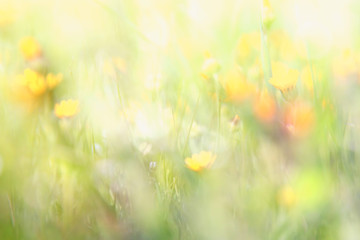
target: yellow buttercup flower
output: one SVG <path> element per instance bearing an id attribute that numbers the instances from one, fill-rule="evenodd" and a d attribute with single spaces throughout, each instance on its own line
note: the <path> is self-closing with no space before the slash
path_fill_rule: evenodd
<path id="1" fill-rule="evenodd" d="M 31 69 L 28 68 L 24 70 L 24 74 L 19 76 L 18 77 L 21 86 L 25 87 L 31 94 L 35 96 L 39 96 L 43 94 L 46 90 L 51 90 L 57 86 L 62 80 L 62 74 L 59 74 L 55 75 L 51 73 L 50 73 L 45 77 L 39 73 Z"/>
<path id="2" fill-rule="evenodd" d="M 30 69 L 25 69 L 24 74 L 20 76 L 21 85 L 22 85 L 28 89 L 33 95 L 38 96 L 44 93 L 45 92 L 47 87 L 45 81 L 44 77 L 38 73 Z"/>
<path id="3" fill-rule="evenodd" d="M 193 154 L 191 158 L 189 157 L 185 159 L 185 163 L 188 168 L 194 171 L 201 171 L 201 170 L 210 168 L 213 164 L 216 158 L 216 154 L 215 156 L 213 153 L 205 151 L 201 151 L 201 152 L 197 154 Z"/>
<path id="4" fill-rule="evenodd" d="M 276 63 L 272 63 L 272 77 L 269 81 L 273 86 L 283 92 L 291 89 L 294 88 L 297 82 L 299 77 L 299 73 L 297 70 L 289 68 L 285 64 L 278 62 L 274 62 Z"/>
<path id="5" fill-rule="evenodd" d="M 59 103 L 56 104 L 54 110 L 55 115 L 59 118 L 66 118 L 71 117 L 77 114 L 79 110 L 79 101 L 70 99 L 68 100 L 64 100 Z"/>
<path id="6" fill-rule="evenodd" d="M 62 81 L 63 75 L 61 74 L 53 75 L 55 74 L 50 73 L 48 74 L 47 74 L 46 78 L 46 82 L 47 86 L 50 90 L 54 88 Z"/>
<path id="7" fill-rule="evenodd" d="M 31 60 L 36 58 L 40 56 L 41 54 L 41 48 L 38 42 L 32 37 L 26 37 L 21 40 L 19 45 L 20 49 L 21 52 L 26 60 Z"/>

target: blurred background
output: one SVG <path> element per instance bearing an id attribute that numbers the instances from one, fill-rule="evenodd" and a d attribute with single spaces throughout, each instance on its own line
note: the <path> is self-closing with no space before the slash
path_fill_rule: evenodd
<path id="1" fill-rule="evenodd" d="M 202 0 L 76 0 L 0 0 L 0 239 L 327 239 L 356 240 L 360 233 L 360 166 L 359 162 L 360 116 L 360 37 L 359 2 L 355 0 L 261 0 L 257 1 L 241 0 L 206 1 Z"/>

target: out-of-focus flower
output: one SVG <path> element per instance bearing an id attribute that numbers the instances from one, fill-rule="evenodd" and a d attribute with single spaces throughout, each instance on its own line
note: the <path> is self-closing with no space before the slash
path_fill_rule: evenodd
<path id="1" fill-rule="evenodd" d="M 227 98 L 230 102 L 231 101 L 239 103 L 252 96 L 255 91 L 255 86 L 252 84 L 247 82 L 245 76 L 240 72 L 236 70 L 232 70 L 225 76 L 223 84 L 226 92 Z"/>
<path id="2" fill-rule="evenodd" d="M 301 102 L 295 102 L 287 107 L 285 110 L 285 114 L 284 119 L 285 126 L 288 132 L 297 137 L 299 137 L 307 135 L 311 129 L 315 121 L 314 111 L 313 110 L 308 104 Z"/>
<path id="3" fill-rule="evenodd" d="M 283 92 L 287 91 L 295 87 L 299 77 L 299 73 L 297 70 L 289 68 L 284 64 L 279 62 L 276 62 L 272 63 L 272 77 L 269 81 L 273 86 Z"/>
<path id="4" fill-rule="evenodd" d="M 36 58 L 41 56 L 42 52 L 41 53 L 41 48 L 39 44 L 34 38 L 29 36 L 30 37 L 25 37 L 22 39 L 21 40 L 19 46 L 22 54 L 26 60 L 32 60 Z"/>
<path id="5" fill-rule="evenodd" d="M 295 205 L 297 196 L 293 188 L 289 186 L 283 186 L 285 187 L 281 188 L 278 194 L 278 204 L 286 208 L 291 208 Z"/>
<path id="6" fill-rule="evenodd" d="M 262 21 L 265 28 L 265 29 L 269 29 L 274 21 L 275 18 L 272 7 L 269 1 L 270 0 L 263 0 L 262 9 Z"/>
<path id="7" fill-rule="evenodd" d="M 31 95 L 35 96 L 39 96 L 43 94 L 46 90 L 51 90 L 54 88 L 61 82 L 62 78 L 62 74 L 59 74 L 55 75 L 51 73 L 50 73 L 45 77 L 39 73 L 31 69 L 28 68 L 24 70 L 24 74 L 18 76 L 18 79 L 21 86 L 26 88 Z"/>
<path id="8" fill-rule="evenodd" d="M 251 33 L 245 34 L 241 36 L 237 45 L 237 58 L 240 63 L 248 63 L 251 58 L 258 55 L 260 51 L 261 47 L 261 36 L 259 32 L 253 32 L 255 33 Z"/>
<path id="9" fill-rule="evenodd" d="M 192 157 L 189 157 L 185 159 L 185 163 L 188 168 L 192 170 L 197 172 L 202 170 L 210 168 L 213 164 L 216 158 L 216 154 L 215 156 L 213 153 L 205 151 L 201 151 L 201 152 L 197 154 L 193 154 Z"/>
<path id="10" fill-rule="evenodd" d="M 44 77 L 40 74 L 30 69 L 25 69 L 24 74 L 19 76 L 20 80 L 20 84 L 25 87 L 30 91 L 30 93 L 36 96 L 38 96 L 44 93 L 45 92 L 47 87 L 46 84 Z"/>
<path id="11" fill-rule="evenodd" d="M 62 81 L 63 75 L 61 74 L 53 75 L 55 74 L 50 73 L 48 74 L 47 74 L 46 78 L 46 82 L 48 89 L 52 90 L 54 88 Z"/>
<path id="12" fill-rule="evenodd" d="M 74 100 L 70 99 L 68 100 L 64 100 L 59 103 L 55 104 L 54 112 L 57 117 L 63 119 L 61 118 L 66 118 L 71 117 L 77 114 L 79 110 L 79 102 L 78 100 Z"/>
<path id="13" fill-rule="evenodd" d="M 257 98 L 254 103 L 254 113 L 255 115 L 260 121 L 265 122 L 269 122 L 274 119 L 274 118 L 276 111 L 276 103 L 274 99 L 267 91 L 263 91 Z"/>
<path id="14" fill-rule="evenodd" d="M 218 62 L 215 58 L 209 57 L 204 62 L 202 66 L 201 72 L 201 76 L 205 79 L 209 79 L 220 70 L 220 66 Z"/>

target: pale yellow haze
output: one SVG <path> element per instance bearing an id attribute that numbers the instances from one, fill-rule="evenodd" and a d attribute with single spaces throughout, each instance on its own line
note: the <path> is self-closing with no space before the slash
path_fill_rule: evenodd
<path id="1" fill-rule="evenodd" d="M 351 4 L 356 3 L 356 0 L 306 0 L 296 1 L 282 1 L 288 10 L 285 17 L 292 22 L 295 33 L 298 37 L 310 42 L 312 42 L 324 48 L 329 48 L 333 46 L 339 46 L 349 44 L 352 38 L 352 29 L 355 16 L 350 12 Z"/>

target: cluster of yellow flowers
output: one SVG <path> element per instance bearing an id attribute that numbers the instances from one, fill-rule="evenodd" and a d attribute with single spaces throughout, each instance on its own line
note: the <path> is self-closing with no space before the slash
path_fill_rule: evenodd
<path id="1" fill-rule="evenodd" d="M 61 73 L 57 74 L 49 73 L 44 75 L 30 68 L 26 68 L 23 73 L 17 77 L 18 82 L 22 89 L 19 89 L 23 94 L 30 95 L 30 97 L 39 97 L 43 95 L 48 91 L 51 91 L 62 82 L 63 76 Z M 40 44 L 32 37 L 24 37 L 20 42 L 19 47 L 22 54 L 25 60 L 30 62 L 42 57 L 42 50 Z M 71 117 L 77 114 L 78 110 L 79 102 L 71 99 L 66 101 L 62 101 L 59 103 L 55 104 L 54 111 L 55 116 L 59 118 L 66 118 Z M 26 98 L 24 99 L 30 100 Z"/>
<path id="2" fill-rule="evenodd" d="M 46 77 L 39 73 L 31 69 L 27 68 L 22 75 L 18 76 L 19 81 L 21 85 L 28 89 L 34 96 L 38 96 L 42 94 L 47 90 L 51 90 L 55 88 L 62 80 L 63 76 L 60 74 L 55 75 L 51 73 L 47 74 Z"/>
<path id="3" fill-rule="evenodd" d="M 219 79 L 221 87 L 222 86 L 226 96 L 223 100 L 228 103 L 234 103 L 238 106 L 243 104 L 251 106 L 254 117 L 267 126 L 277 125 L 276 129 L 281 129 L 291 136 L 298 137 L 307 135 L 310 131 L 315 121 L 315 115 L 311 104 L 308 104 L 307 99 L 297 95 L 298 90 L 297 86 L 304 86 L 308 96 L 313 97 L 314 91 L 314 80 L 321 80 L 321 74 L 316 71 L 316 68 L 308 63 L 304 65 L 302 64 L 307 61 L 304 57 L 304 45 L 298 41 L 293 41 L 284 31 L 272 31 L 270 27 L 275 18 L 269 0 L 264 0 L 262 6 L 262 19 L 264 27 L 263 32 L 252 32 L 241 36 L 236 47 L 236 64 L 224 73 L 220 72 L 220 66 L 216 58 L 208 54 L 201 68 L 201 74 L 204 79 Z M 185 159 L 186 166 L 195 171 L 199 171 L 212 165 L 215 158 L 210 152 L 202 152 Z M 306 61 L 301 61 L 302 69 L 298 71 L 299 63 L 298 58 Z M 268 51 L 268 56 L 264 56 L 260 51 Z M 280 101 L 277 91 L 283 96 L 283 101 Z M 271 72 L 265 74 L 263 70 L 266 68 Z M 272 48 L 268 48 L 267 44 L 272 44 Z M 264 68 L 264 64 L 269 66 Z"/>

